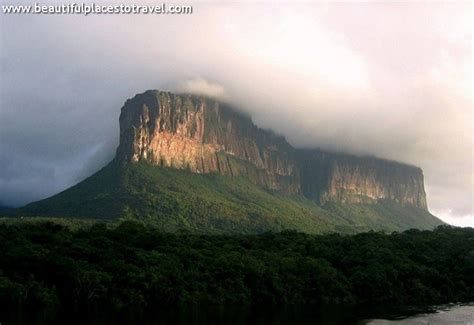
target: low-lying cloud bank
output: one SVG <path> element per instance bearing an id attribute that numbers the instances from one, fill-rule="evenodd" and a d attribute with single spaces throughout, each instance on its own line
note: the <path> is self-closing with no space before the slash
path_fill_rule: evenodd
<path id="1" fill-rule="evenodd" d="M 297 147 L 319 147 L 329 150 L 380 156 L 421 166 L 425 173 L 430 210 L 452 224 L 473 225 L 473 131 L 471 58 L 472 54 L 472 21 L 470 4 L 359 3 L 270 5 L 196 3 L 192 15 L 181 16 L 127 15 L 91 16 L 57 15 L 43 16 L 1 15 L 0 204 L 19 205 L 48 196 L 66 188 L 94 172 L 112 158 L 117 145 L 119 109 L 127 98 L 151 88 L 203 93 L 225 99 L 251 115 L 258 126 L 275 129 Z"/>

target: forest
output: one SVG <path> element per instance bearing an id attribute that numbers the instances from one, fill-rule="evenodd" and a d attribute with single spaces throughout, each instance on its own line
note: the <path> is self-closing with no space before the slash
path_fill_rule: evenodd
<path id="1" fill-rule="evenodd" d="M 324 235 L 313 235 L 290 231 L 275 233 L 269 232 L 256 235 L 203 235 L 184 232 L 166 233 L 137 222 L 127 221 L 115 227 L 100 223 L 77 229 L 51 222 L 19 222 L 0 224 L 0 320 L 16 319 L 20 315 L 40 315 L 42 321 L 50 322 L 64 315 L 97 318 L 101 315 L 127 313 L 146 315 L 183 306 L 248 306 L 316 306 L 423 306 L 453 302 L 474 301 L 474 229 L 440 226 L 432 231 L 409 230 L 401 233 L 370 232 L 353 235 L 328 234 Z"/>

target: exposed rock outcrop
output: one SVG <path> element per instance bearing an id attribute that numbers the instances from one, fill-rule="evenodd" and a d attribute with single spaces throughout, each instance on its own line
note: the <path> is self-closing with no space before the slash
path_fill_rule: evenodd
<path id="1" fill-rule="evenodd" d="M 328 153 L 316 150 L 299 150 L 299 154 L 301 186 L 304 194 L 322 204 L 328 201 L 336 201 L 344 203 L 354 203 L 358 204 L 371 203 L 381 199 L 391 200 L 401 204 L 407 204 L 427 209 L 426 197 L 422 170 L 417 167 L 372 157 L 360 157 L 342 154 Z"/>
<path id="2" fill-rule="evenodd" d="M 426 209 L 426 201 L 422 172 L 419 168 L 381 159 L 328 153 L 317 150 L 303 150 L 295 149 L 282 137 L 277 136 L 272 132 L 260 129 L 253 124 L 250 118 L 212 99 L 190 95 L 177 95 L 166 92 L 150 90 L 127 101 L 122 109 L 120 119 L 120 144 L 117 150 L 117 159 L 132 162 L 145 161 L 151 164 L 181 169 L 187 169 L 196 173 L 217 173 L 229 176 L 242 176 L 269 189 L 292 193 L 301 193 L 321 204 L 331 200 L 347 203 L 368 203 L 385 199 Z"/>
<path id="3" fill-rule="evenodd" d="M 230 176 L 245 176 L 254 181 L 271 189 L 298 192 L 299 188 L 298 172 L 293 156 L 293 148 L 282 138 L 256 127 L 249 118 L 211 99 L 187 95 L 175 95 L 170 93 L 157 91 L 148 91 L 126 102 L 120 117 L 120 145 L 117 151 L 118 160 L 143 161 L 162 166 L 185 169 L 198 173 L 217 173 Z"/>

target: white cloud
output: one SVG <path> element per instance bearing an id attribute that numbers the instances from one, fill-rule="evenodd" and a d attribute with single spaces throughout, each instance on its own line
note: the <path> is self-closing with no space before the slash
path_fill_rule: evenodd
<path id="1" fill-rule="evenodd" d="M 202 95 L 214 98 L 221 100 L 226 100 L 228 97 L 224 88 L 224 87 L 216 83 L 209 82 L 208 80 L 201 78 L 195 78 L 185 81 L 176 87 L 176 91 L 179 92 Z"/>
<path id="2" fill-rule="evenodd" d="M 435 214 L 444 221 L 451 225 L 454 225 L 462 227 L 470 227 L 474 228 L 474 215 L 471 214 L 467 215 L 453 215 L 452 211 L 448 210 L 443 210 L 445 211 L 434 211 Z"/>

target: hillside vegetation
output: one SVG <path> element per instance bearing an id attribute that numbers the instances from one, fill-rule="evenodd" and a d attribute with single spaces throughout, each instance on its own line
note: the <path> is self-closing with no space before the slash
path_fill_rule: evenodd
<path id="1" fill-rule="evenodd" d="M 371 230 L 400 231 L 412 228 L 425 229 L 432 229 L 443 223 L 425 210 L 414 207 L 401 205 L 388 201 L 364 205 L 357 205 L 330 203 L 320 206 L 301 195 L 286 195 L 256 186 L 243 177 L 229 177 L 216 174 L 197 174 L 182 170 L 152 166 L 145 163 L 123 164 L 112 162 L 97 173 L 71 188 L 50 198 L 26 206 L 13 212 L 17 216 L 68 217 L 78 218 L 136 220 L 155 226 L 164 231 L 187 230 L 200 233 L 259 233 L 267 231 L 295 230 L 310 233 L 326 233 L 330 232 L 353 233 Z"/>

